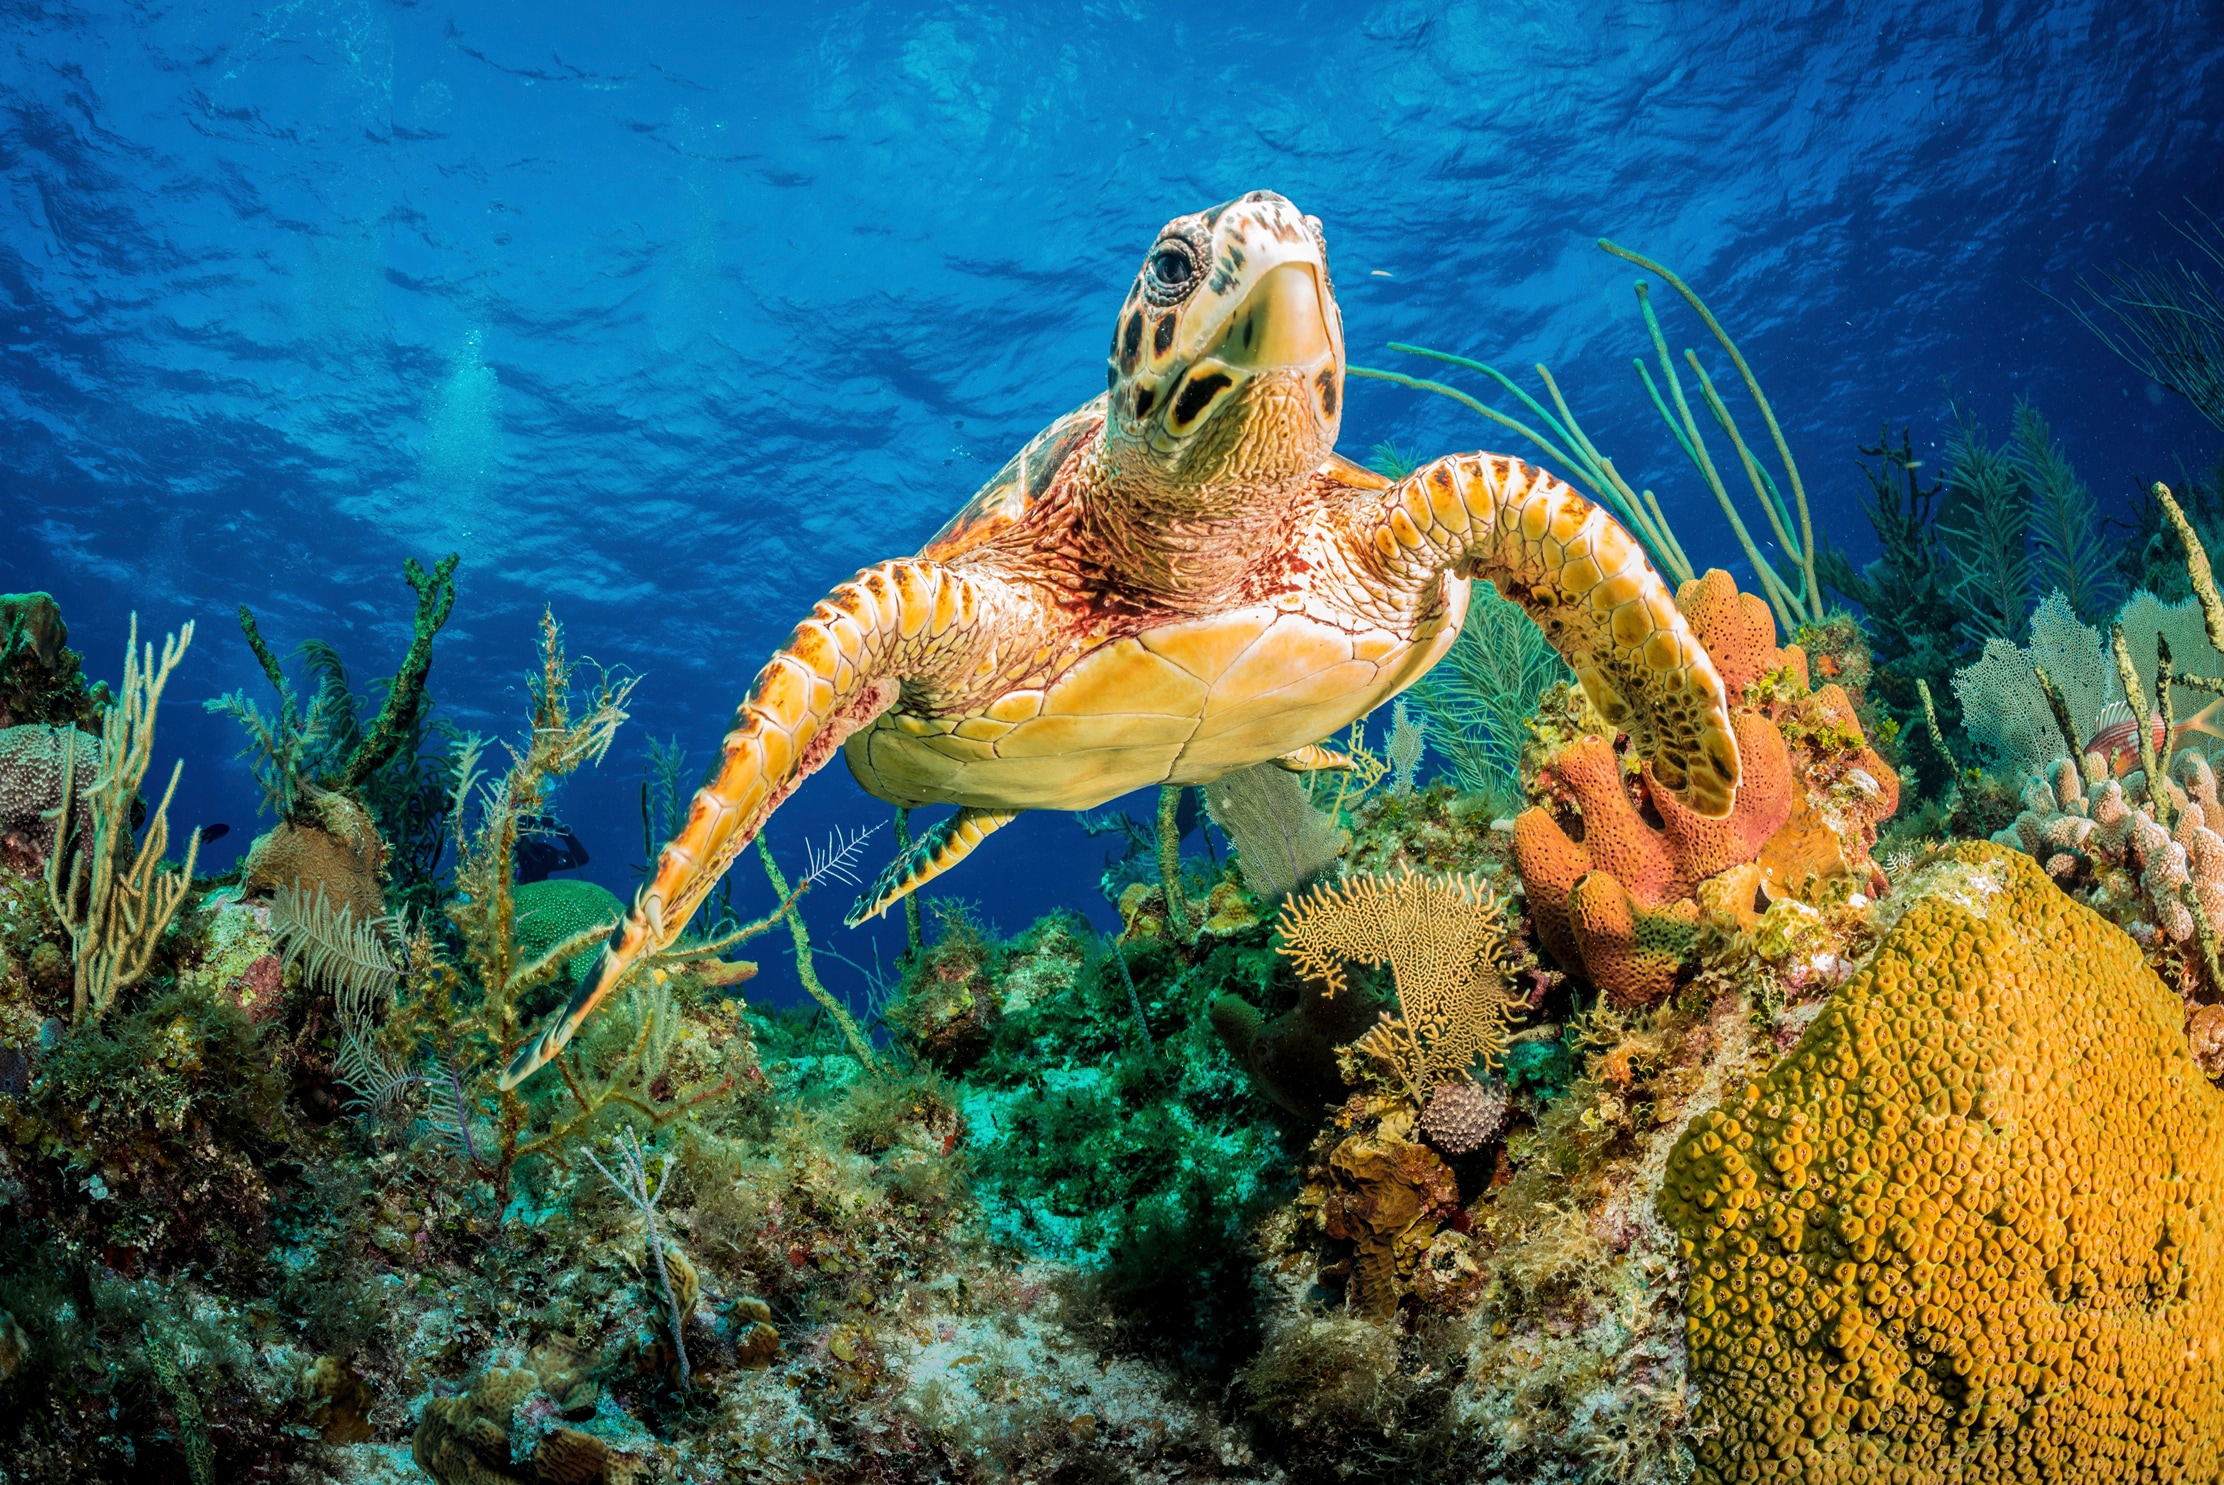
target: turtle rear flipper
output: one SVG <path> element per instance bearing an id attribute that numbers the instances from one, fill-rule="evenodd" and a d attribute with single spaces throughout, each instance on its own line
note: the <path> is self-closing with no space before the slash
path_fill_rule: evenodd
<path id="1" fill-rule="evenodd" d="M 691 801 L 685 826 L 663 849 L 652 873 L 572 1002 L 515 1057 L 500 1078 L 500 1088 L 512 1089 L 560 1053 L 585 1020 L 639 960 L 670 945 L 741 850 L 802 780 L 834 756 L 846 739 L 893 707 L 906 680 L 935 682 L 971 674 L 1015 639 L 1015 629 L 1034 622 L 1034 603 L 1015 583 L 921 559 L 903 559 L 870 568 L 823 599 L 759 673 L 725 740 L 719 770 Z"/>
<path id="2" fill-rule="evenodd" d="M 932 828 L 881 872 L 870 890 L 860 896 L 845 917 L 845 926 L 853 928 L 879 915 L 902 898 L 963 860 L 990 834 L 1016 818 L 1020 812 L 964 807 Z"/>

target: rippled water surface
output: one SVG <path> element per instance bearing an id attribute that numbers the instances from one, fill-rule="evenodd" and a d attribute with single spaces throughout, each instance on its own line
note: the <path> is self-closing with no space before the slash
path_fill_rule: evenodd
<path id="1" fill-rule="evenodd" d="M 2224 27 L 2214 4 L 2016 5 L 1597 4 L 604 6 L 462 6 L 299 0 L 285 5 L 0 5 L 0 590 L 52 589 L 98 673 L 114 675 L 129 609 L 151 627 L 201 626 L 174 699 L 258 682 L 231 614 L 246 601 L 275 640 L 333 639 L 363 677 L 389 673 L 406 639 L 402 558 L 461 551 L 460 598 L 433 672 L 444 712 L 478 728 L 516 726 L 533 621 L 548 602 L 583 652 L 645 672 L 631 738 L 563 800 L 607 885 L 630 891 L 643 739 L 676 735 L 706 760 L 751 672 L 816 597 L 864 563 L 911 549 L 1032 431 L 1101 387 L 1103 339 L 1143 248 L 1166 217 L 1263 186 L 1325 219 L 1354 359 L 1388 362 L 1387 340 L 1422 339 L 1516 367 L 1549 362 L 1597 440 L 1665 500 L 1701 566 L 1735 554 L 1726 530 L 1652 415 L 1628 360 L 1644 344 L 1626 269 L 1592 245 L 1603 234 L 1678 267 L 1736 333 L 1780 412 L 1830 533 L 1867 549 L 1854 449 L 1886 420 L 1943 443 L 1948 385 L 2001 431 L 2017 395 L 2035 397 L 2104 501 L 2215 455 L 2215 433 L 2107 353 L 2054 302 L 2081 274 L 2169 242 L 2164 213 L 2218 209 Z M 1013 928 L 1054 902 L 1089 902 L 1102 847 L 1055 815 L 1010 829 L 946 883 Z M 160 741 L 188 756 L 186 812 L 248 838 L 254 800 L 228 723 L 173 705 Z M 1352 393 L 1346 451 L 1391 439 L 1419 454 L 1503 441 L 1454 405 L 1371 383 Z M 773 825 L 776 843 L 885 816 L 838 768 L 807 787 Z"/>

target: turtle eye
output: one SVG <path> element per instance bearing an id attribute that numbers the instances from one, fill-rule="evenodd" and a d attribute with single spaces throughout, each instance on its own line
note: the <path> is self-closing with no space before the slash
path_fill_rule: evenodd
<path id="1" fill-rule="evenodd" d="M 1191 294 L 1199 280 L 1198 266 L 1195 249 L 1180 238 L 1169 238 L 1161 241 L 1147 260 L 1143 275 L 1146 297 L 1155 304 L 1167 305 L 1179 302 Z"/>

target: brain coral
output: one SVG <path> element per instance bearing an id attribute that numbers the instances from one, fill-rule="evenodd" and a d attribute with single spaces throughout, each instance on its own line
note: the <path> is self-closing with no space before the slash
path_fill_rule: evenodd
<path id="1" fill-rule="evenodd" d="M 574 935 L 593 927 L 613 925 L 624 916 L 626 905 L 615 894 L 594 883 L 577 879 L 550 878 L 537 882 L 517 884 L 512 891 L 514 936 L 521 962 L 535 959 Z M 575 985 L 600 951 L 596 944 L 569 958 L 562 979 L 567 986 Z"/>
<path id="2" fill-rule="evenodd" d="M 345 795 L 321 791 L 310 801 L 301 818 L 286 820 L 254 841 L 244 864 L 243 887 L 248 896 L 262 897 L 289 885 L 311 897 L 322 890 L 334 909 L 349 908 L 359 923 L 381 916 L 385 910 L 380 878 L 386 850 L 367 811 Z"/>
<path id="3" fill-rule="evenodd" d="M 28 873 L 42 869 L 53 846 L 56 824 L 51 814 L 60 803 L 63 779 L 63 758 L 68 746 L 67 729 L 33 724 L 0 729 L 0 859 Z M 78 734 L 72 758 L 77 790 L 90 788 L 99 767 L 101 743 L 98 737 Z"/>
<path id="4" fill-rule="evenodd" d="M 1672 1151 L 1658 1207 L 1682 1238 L 1690 1361 L 1713 1425 L 1697 1442 L 1702 1480 L 1931 1481 L 2217 1479 L 2224 1470 L 2224 1099 L 2189 1059 L 2178 1000 L 2150 973 L 2132 939 L 2057 889 L 2034 861 L 1987 842 L 1955 847 L 1930 888 L 1766 1078 L 1692 1124 Z"/>
<path id="5" fill-rule="evenodd" d="M 1781 897 L 1812 876 L 1875 875 L 1868 853 L 1878 826 L 1898 805 L 1898 777 L 1864 741 L 1850 700 L 1836 683 L 1810 691 L 1805 656 L 1798 646 L 1778 648 L 1773 617 L 1762 599 L 1738 591 L 1728 574 L 1717 569 L 1683 585 L 1676 599 L 1738 703 L 1732 715 L 1744 772 L 1732 814 L 1720 820 L 1701 817 L 1652 783 L 1649 765 L 1629 780 L 1609 739 L 1580 737 L 1545 764 L 1539 780 L 1561 807 L 1528 809 L 1515 822 L 1513 849 L 1538 934 L 1562 965 L 1581 971 L 1619 1005 L 1647 1005 L 1667 996 L 1694 945 L 1704 882 L 1720 881 L 1715 895 L 1747 919 L 1758 891 Z"/>

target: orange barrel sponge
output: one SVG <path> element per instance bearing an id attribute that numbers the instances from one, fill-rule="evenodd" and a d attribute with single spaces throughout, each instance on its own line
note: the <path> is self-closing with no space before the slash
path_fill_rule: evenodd
<path id="1" fill-rule="evenodd" d="M 1672 1151 L 1657 1205 L 1682 1240 L 1689 1363 L 1703 1395 L 1697 1450 L 1702 1481 L 2125 1482 L 2224 1478 L 2224 1098 L 2189 1057 L 2179 1000 L 2153 975 L 2132 938 L 2061 892 L 2032 859 L 1989 842 L 1958 845 L 1860 973 L 1837 993 L 1797 1045 L 1764 1079 L 1693 1123 Z"/>
<path id="2" fill-rule="evenodd" d="M 1810 692 L 1805 656 L 1797 645 L 1778 648 L 1770 608 L 1716 569 L 1681 586 L 1676 600 L 1729 687 L 1743 773 L 1733 811 L 1721 820 L 1701 817 L 1653 782 L 1649 764 L 1628 780 L 1610 740 L 1589 735 L 1570 744 L 1544 765 L 1539 781 L 1560 807 L 1527 809 L 1515 822 L 1512 845 L 1533 920 L 1546 947 L 1563 966 L 1582 973 L 1619 1006 L 1643 1006 L 1666 998 L 1696 944 L 1698 884 L 1734 868 L 1754 866 L 1756 883 L 1772 897 L 1787 895 L 1809 878 L 1853 874 L 1873 887 L 1882 883 L 1868 854 L 1880 824 L 1898 805 L 1897 776 L 1866 743 L 1848 697 L 1835 684 Z"/>

